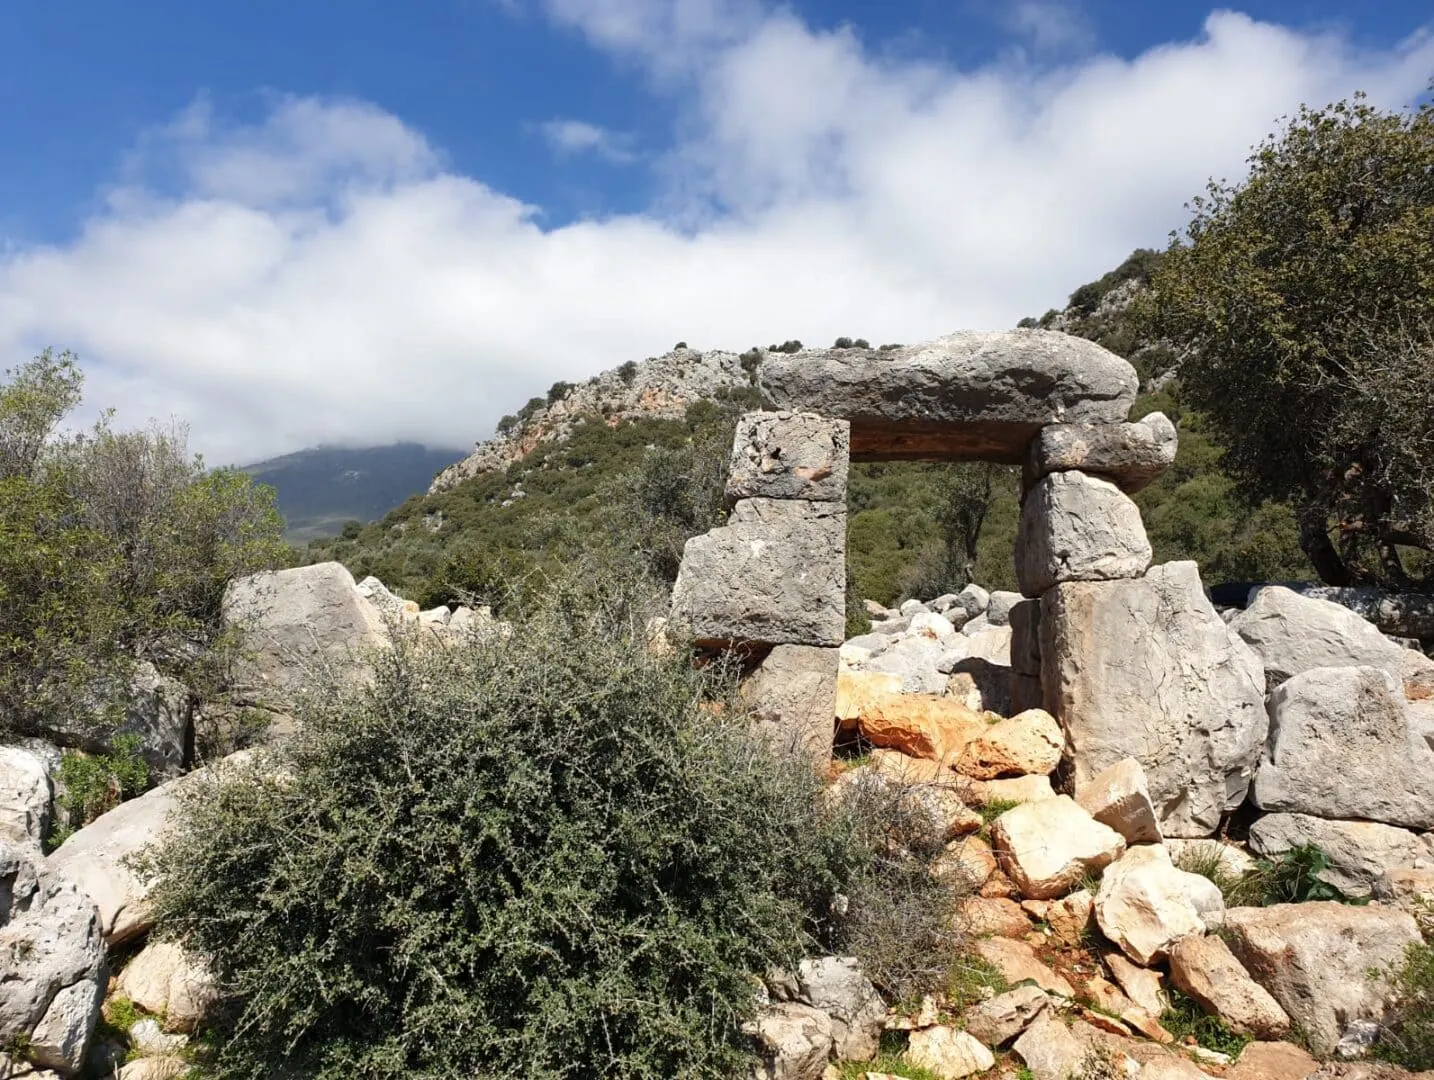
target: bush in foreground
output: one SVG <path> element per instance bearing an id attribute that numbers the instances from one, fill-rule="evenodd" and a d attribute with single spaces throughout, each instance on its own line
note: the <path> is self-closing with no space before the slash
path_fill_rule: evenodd
<path id="1" fill-rule="evenodd" d="M 739 1024 L 755 1009 L 753 976 L 840 942 L 849 882 L 869 880 L 879 859 L 859 821 L 823 800 L 815 773 L 751 740 L 720 672 L 695 672 L 681 659 L 649 656 L 640 619 L 604 609 L 589 592 L 568 590 L 503 638 L 452 649 L 401 646 L 381 660 L 374 686 L 349 697 L 323 697 L 308 715 L 301 735 L 277 758 L 192 790 L 186 826 L 156 858 L 160 925 L 206 955 L 229 994 L 230 1012 L 213 1033 L 212 1075 L 227 1077 L 719 1077 L 736 1075 L 749 1061 Z"/>

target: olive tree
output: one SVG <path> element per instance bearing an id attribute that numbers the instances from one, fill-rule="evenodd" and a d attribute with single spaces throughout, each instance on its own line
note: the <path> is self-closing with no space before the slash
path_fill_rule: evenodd
<path id="1" fill-rule="evenodd" d="M 1212 182 L 1205 195 L 1192 200 L 1190 222 L 1154 275 L 1145 313 L 1153 330 L 1186 351 L 1179 371 L 1186 396 L 1212 419 L 1228 449 L 1223 463 L 1255 496 L 1291 502 L 1298 510 L 1301 546 L 1322 579 L 1331 584 L 1375 583 L 1399 589 L 1430 586 L 1434 578 L 1434 303 L 1434 107 L 1383 112 L 1358 94 L 1351 100 L 1300 112 L 1253 152 L 1248 176 L 1238 183 Z"/>

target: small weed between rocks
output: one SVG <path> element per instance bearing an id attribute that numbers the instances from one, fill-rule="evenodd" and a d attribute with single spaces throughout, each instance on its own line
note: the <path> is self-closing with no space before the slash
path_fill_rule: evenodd
<path id="1" fill-rule="evenodd" d="M 1101 1043 L 1094 1043 L 1089 1046 L 1072 1074 L 1073 1080 L 1124 1080 L 1125 1072 L 1122 1064 L 1113 1051 Z"/>
<path id="2" fill-rule="evenodd" d="M 1371 972 L 1371 976 L 1388 978 L 1397 992 L 1396 1005 L 1373 1050 L 1375 1056 L 1413 1070 L 1434 1069 L 1434 937 L 1430 917 L 1434 915 L 1434 904 L 1423 901 L 1416 905 L 1415 913 L 1424 934 L 1424 942 L 1410 946 L 1402 962 L 1389 970 Z"/>
<path id="3" fill-rule="evenodd" d="M 868 1073 L 882 1073 L 910 1080 L 942 1080 L 937 1073 L 902 1060 L 902 1054 L 906 1046 L 906 1036 L 899 1032 L 885 1032 L 882 1037 L 881 1045 L 876 1057 L 869 1062 L 845 1062 L 839 1068 L 840 1080 L 863 1080 Z"/>
<path id="4" fill-rule="evenodd" d="M 990 839 L 990 827 L 999 816 L 1021 804 L 1017 800 L 993 799 L 978 809 L 982 822 L 982 826 L 978 832 L 978 836 L 989 843 Z"/>
<path id="5" fill-rule="evenodd" d="M 1220 851 L 1214 849 L 1188 851 L 1175 861 L 1176 868 L 1206 877 L 1219 889 L 1227 906 L 1270 906 L 1275 904 L 1317 901 L 1362 902 L 1347 897 L 1318 877 L 1330 865 L 1328 857 L 1317 845 L 1307 844 L 1292 848 L 1273 859 L 1258 860 L 1253 869 L 1241 876 L 1231 873 L 1222 859 Z"/>
<path id="6" fill-rule="evenodd" d="M 1191 1036 L 1199 1046 L 1236 1058 L 1244 1047 L 1252 1040 L 1250 1036 L 1234 1034 L 1221 1018 L 1207 1014 L 1196 1001 L 1173 987 L 1166 987 L 1170 1005 L 1160 1017 L 1160 1023 L 1180 1042 Z"/>
<path id="7" fill-rule="evenodd" d="M 983 999 L 988 993 L 999 994 L 1011 988 L 1000 971 L 988 962 L 978 956 L 970 955 L 961 958 L 951 967 L 946 986 L 946 996 L 951 1009 L 958 1012 Z"/>

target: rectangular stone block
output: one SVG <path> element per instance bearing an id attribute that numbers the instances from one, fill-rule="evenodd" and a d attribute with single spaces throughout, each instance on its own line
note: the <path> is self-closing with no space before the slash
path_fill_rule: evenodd
<path id="1" fill-rule="evenodd" d="M 1129 494 L 1147 486 L 1173 464 L 1178 446 L 1178 436 L 1174 424 L 1162 413 L 1154 412 L 1135 423 L 1095 424 L 1054 424 L 1044 427 L 1032 441 L 1025 461 L 1024 486 L 1027 490 L 1043 477 L 1053 472 L 1077 470 L 1107 477 Z"/>
<path id="2" fill-rule="evenodd" d="M 839 647 L 845 636 L 845 569 L 846 503 L 754 498 L 738 501 L 727 524 L 688 541 L 673 593 L 670 625 L 675 633 L 688 634 L 698 645 L 713 646 L 800 644 Z"/>
<path id="3" fill-rule="evenodd" d="M 751 713 L 754 730 L 782 751 L 807 755 L 819 767 L 825 767 L 830 761 L 835 725 L 839 650 L 834 648 L 779 644 L 741 683 L 741 698 Z"/>
<path id="4" fill-rule="evenodd" d="M 850 426 L 847 421 L 827 419 L 811 413 L 781 412 L 754 412 L 743 415 L 737 423 L 726 492 L 729 507 L 741 499 L 759 497 L 834 502 L 845 502 L 850 458 Z"/>
<path id="5" fill-rule="evenodd" d="M 1023 594 L 1034 599 L 1062 582 L 1129 579 L 1140 577 L 1150 564 L 1152 552 L 1137 505 L 1112 482 L 1077 471 L 1051 473 L 1038 482 L 1025 498 L 1016 541 L 1016 576 Z"/>

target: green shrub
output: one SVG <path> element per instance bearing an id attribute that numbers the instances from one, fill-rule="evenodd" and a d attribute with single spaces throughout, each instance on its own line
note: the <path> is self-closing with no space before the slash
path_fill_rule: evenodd
<path id="1" fill-rule="evenodd" d="M 1235 1034 L 1221 1018 L 1206 1013 L 1199 1003 L 1173 987 L 1167 987 L 1166 992 L 1170 1005 L 1160 1017 L 1160 1024 L 1175 1037 L 1177 1042 L 1193 1037 L 1197 1044 L 1207 1049 L 1237 1057 L 1242 1049 L 1252 1040 L 1250 1036 Z"/>
<path id="2" fill-rule="evenodd" d="M 647 655 L 640 593 L 614 599 L 567 584 L 517 624 L 510 638 L 451 649 L 398 648 L 380 658 L 372 688 L 313 699 L 298 736 L 259 765 L 189 789 L 184 823 L 149 867 L 161 875 L 154 899 L 161 926 L 206 956 L 229 993 L 230 1013 L 217 1027 L 210 1069 L 218 1077 L 715 1077 L 731 1075 L 748 1060 L 739 1025 L 754 1009 L 753 976 L 823 948 L 849 944 L 849 928 L 895 890 L 876 888 L 882 868 L 869 827 L 848 808 L 828 806 L 812 770 L 751 740 L 721 668 L 695 670 L 684 658 Z"/>
<path id="3" fill-rule="evenodd" d="M 1386 1021 L 1374 1050 L 1376 1056 L 1415 1071 L 1434 1069 L 1434 941 L 1430 941 L 1434 934 L 1434 908 L 1426 901 L 1416 910 L 1425 940 L 1409 947 L 1402 962 L 1391 971 L 1377 974 L 1388 976 L 1395 991 L 1395 1006 Z"/>
<path id="4" fill-rule="evenodd" d="M 51 849 L 59 846 L 76 830 L 88 824 L 123 801 L 141 794 L 149 784 L 149 768 L 141 753 L 141 742 L 137 734 L 114 737 L 110 753 L 89 755 L 67 750 L 63 755 L 58 776 L 60 793 L 57 802 L 61 817 L 48 839 Z"/>
<path id="5" fill-rule="evenodd" d="M 835 339 L 833 349 L 842 350 L 850 349 L 854 347 L 854 343 L 852 338 L 846 336 L 842 336 Z"/>
<path id="6" fill-rule="evenodd" d="M 624 384 L 630 385 L 634 382 L 638 369 L 638 364 L 634 361 L 629 360 L 620 365 L 617 370 L 619 377 Z"/>

